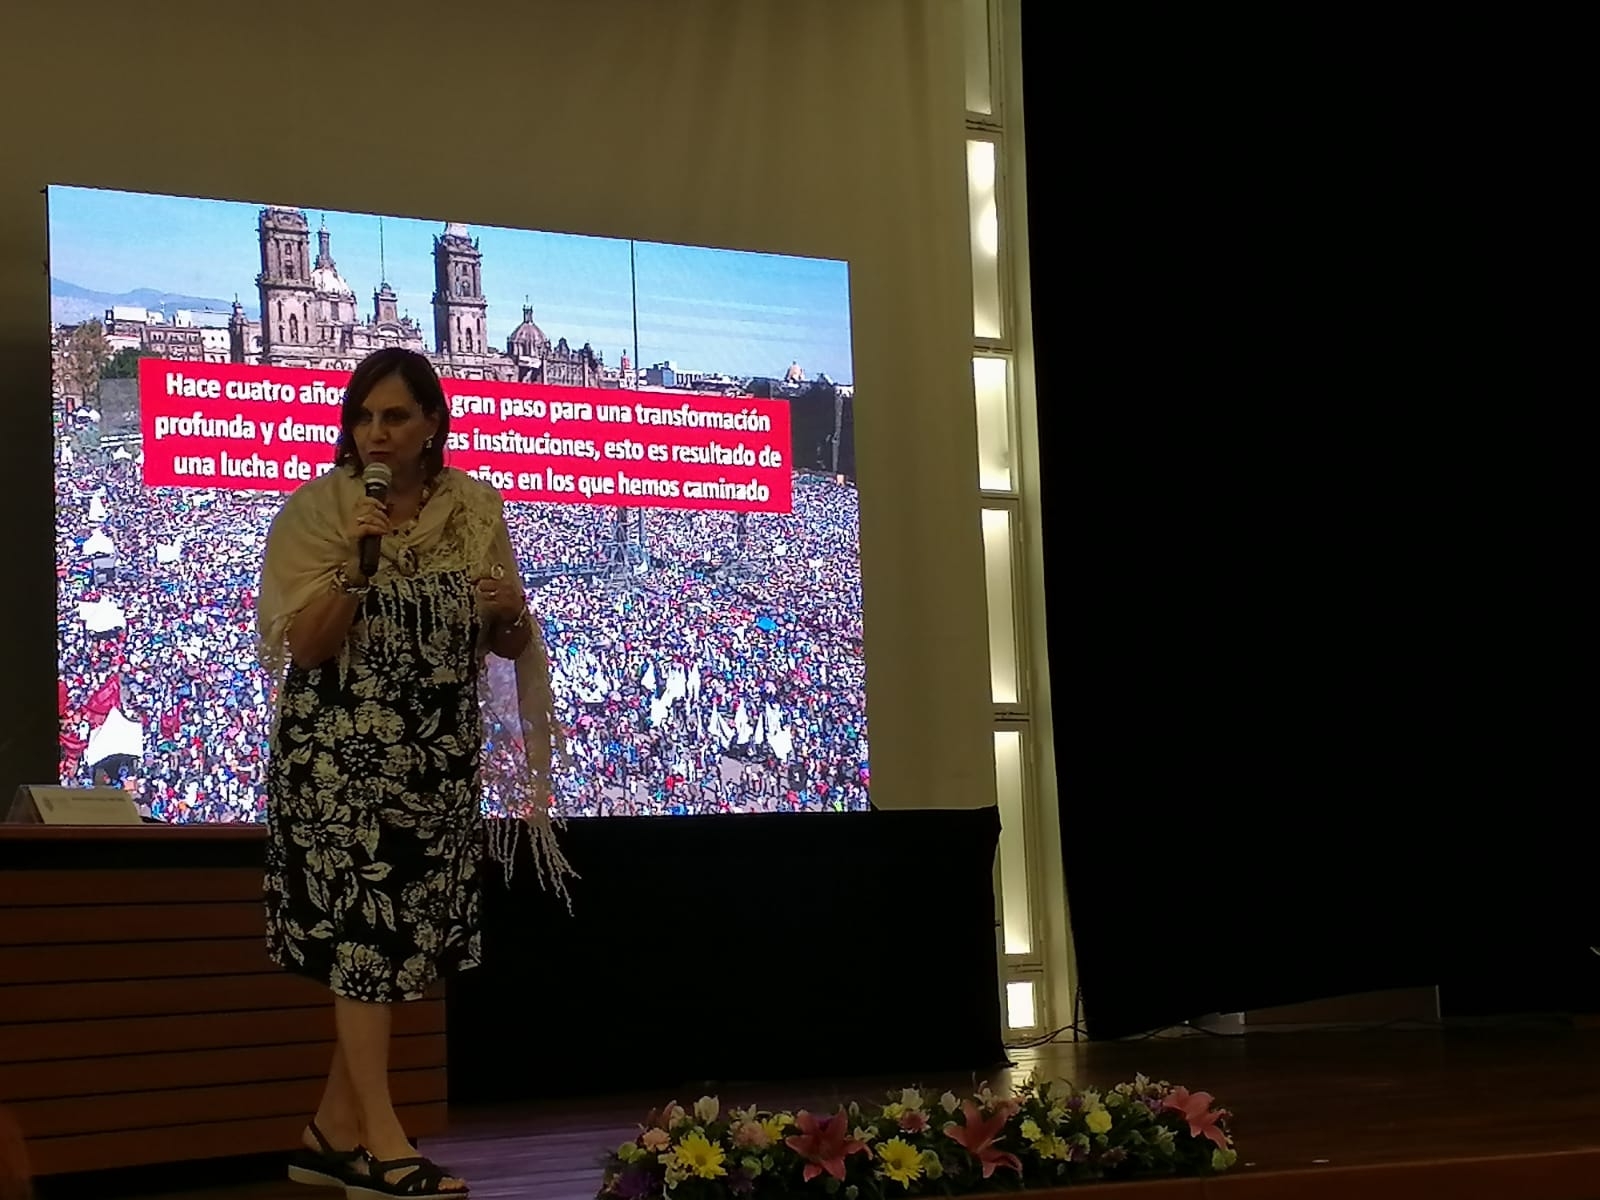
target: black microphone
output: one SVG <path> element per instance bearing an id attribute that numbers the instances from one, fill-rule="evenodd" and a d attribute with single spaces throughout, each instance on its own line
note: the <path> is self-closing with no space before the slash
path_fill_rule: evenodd
<path id="1" fill-rule="evenodd" d="M 382 463 L 372 463 L 365 466 L 362 476 L 366 496 L 384 503 L 393 476 L 390 468 Z M 379 564 L 381 536 L 367 533 L 359 541 L 359 564 L 362 575 L 369 580 L 375 575 Z"/>

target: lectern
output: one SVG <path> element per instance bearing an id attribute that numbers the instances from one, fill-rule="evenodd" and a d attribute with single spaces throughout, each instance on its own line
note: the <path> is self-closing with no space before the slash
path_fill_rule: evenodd
<path id="1" fill-rule="evenodd" d="M 37 1176 L 293 1149 L 319 1099 L 334 1044 L 331 998 L 319 984 L 282 972 L 266 957 L 262 893 L 265 832 L 259 825 L 83 825 L 0 824 L 0 1107 L 8 1108 L 19 1122 Z M 442 1133 L 446 1117 L 445 1008 L 442 989 L 426 1000 L 397 1007 L 392 1060 L 395 1105 L 413 1139 Z"/>

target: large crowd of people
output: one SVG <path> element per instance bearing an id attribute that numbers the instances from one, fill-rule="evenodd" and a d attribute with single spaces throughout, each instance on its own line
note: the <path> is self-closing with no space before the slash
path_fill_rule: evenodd
<path id="1" fill-rule="evenodd" d="M 558 713 L 568 732 L 568 754 L 557 781 L 558 802 L 565 815 L 666 815 L 866 808 L 869 778 L 855 488 L 832 478 L 799 474 L 791 513 L 748 515 L 647 510 L 619 553 L 617 509 L 575 505 L 511 504 L 506 515 L 551 658 Z M 269 722 L 269 683 L 256 658 L 255 597 L 266 533 L 283 497 L 270 492 L 144 488 L 136 451 L 85 449 L 68 433 L 61 438 L 56 484 L 62 778 L 66 783 L 124 785 L 152 817 L 173 821 L 260 820 Z"/>

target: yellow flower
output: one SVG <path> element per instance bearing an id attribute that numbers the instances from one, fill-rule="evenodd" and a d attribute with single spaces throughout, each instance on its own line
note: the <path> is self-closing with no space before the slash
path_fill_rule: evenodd
<path id="1" fill-rule="evenodd" d="M 893 1181 L 907 1186 L 921 1176 L 923 1169 L 920 1152 L 901 1138 L 892 1138 L 877 1146 L 877 1154 L 883 1165 L 883 1174 Z"/>
<path id="2" fill-rule="evenodd" d="M 1091 1133 L 1104 1134 L 1112 1128 L 1113 1120 L 1111 1113 L 1103 1108 L 1088 1113 L 1085 1119 L 1086 1126 Z"/>
<path id="3" fill-rule="evenodd" d="M 783 1139 L 786 1131 L 792 1123 L 792 1117 L 786 1113 L 782 1113 L 761 1121 L 760 1125 L 765 1131 L 770 1142 L 777 1142 Z"/>
<path id="4" fill-rule="evenodd" d="M 883 1107 L 881 1114 L 883 1119 L 892 1120 L 897 1120 L 905 1111 L 905 1106 L 898 1102 L 891 1102 Z"/>
<path id="5" fill-rule="evenodd" d="M 1043 1159 L 1058 1159 L 1065 1160 L 1070 1157 L 1070 1146 L 1062 1138 L 1046 1135 L 1034 1143 L 1034 1150 Z"/>
<path id="6" fill-rule="evenodd" d="M 1025 1120 L 1020 1127 L 1020 1131 L 1024 1139 L 1031 1143 L 1039 1141 L 1044 1135 L 1036 1122 L 1031 1118 Z"/>
<path id="7" fill-rule="evenodd" d="M 727 1174 L 723 1165 L 725 1156 L 722 1148 L 709 1142 L 703 1132 L 697 1129 L 692 1131 L 681 1140 L 672 1152 L 673 1165 L 686 1174 L 708 1179 L 719 1177 Z"/>

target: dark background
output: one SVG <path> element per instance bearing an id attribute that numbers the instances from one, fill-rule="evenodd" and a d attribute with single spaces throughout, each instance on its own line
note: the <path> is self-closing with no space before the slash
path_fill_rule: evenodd
<path id="1" fill-rule="evenodd" d="M 1093 1037 L 1120 1036 L 1203 1015 L 1389 987 L 1439 984 L 1445 1017 L 1600 1009 L 1586 776 L 1563 764 L 1560 749 L 1586 725 L 1578 674 L 1589 642 L 1565 607 L 1589 592 L 1572 522 L 1594 505 L 1577 495 L 1579 420 L 1568 381 L 1543 376 L 1584 302 L 1519 274 L 1571 228 L 1523 169 L 1528 126 L 1511 29 L 1461 55 L 1454 30 L 1293 26 L 1278 17 L 1099 16 L 1026 2 L 1023 28 L 1032 298 L 1044 479 L 1043 527 L 1065 871 L 1085 1009 Z"/>

